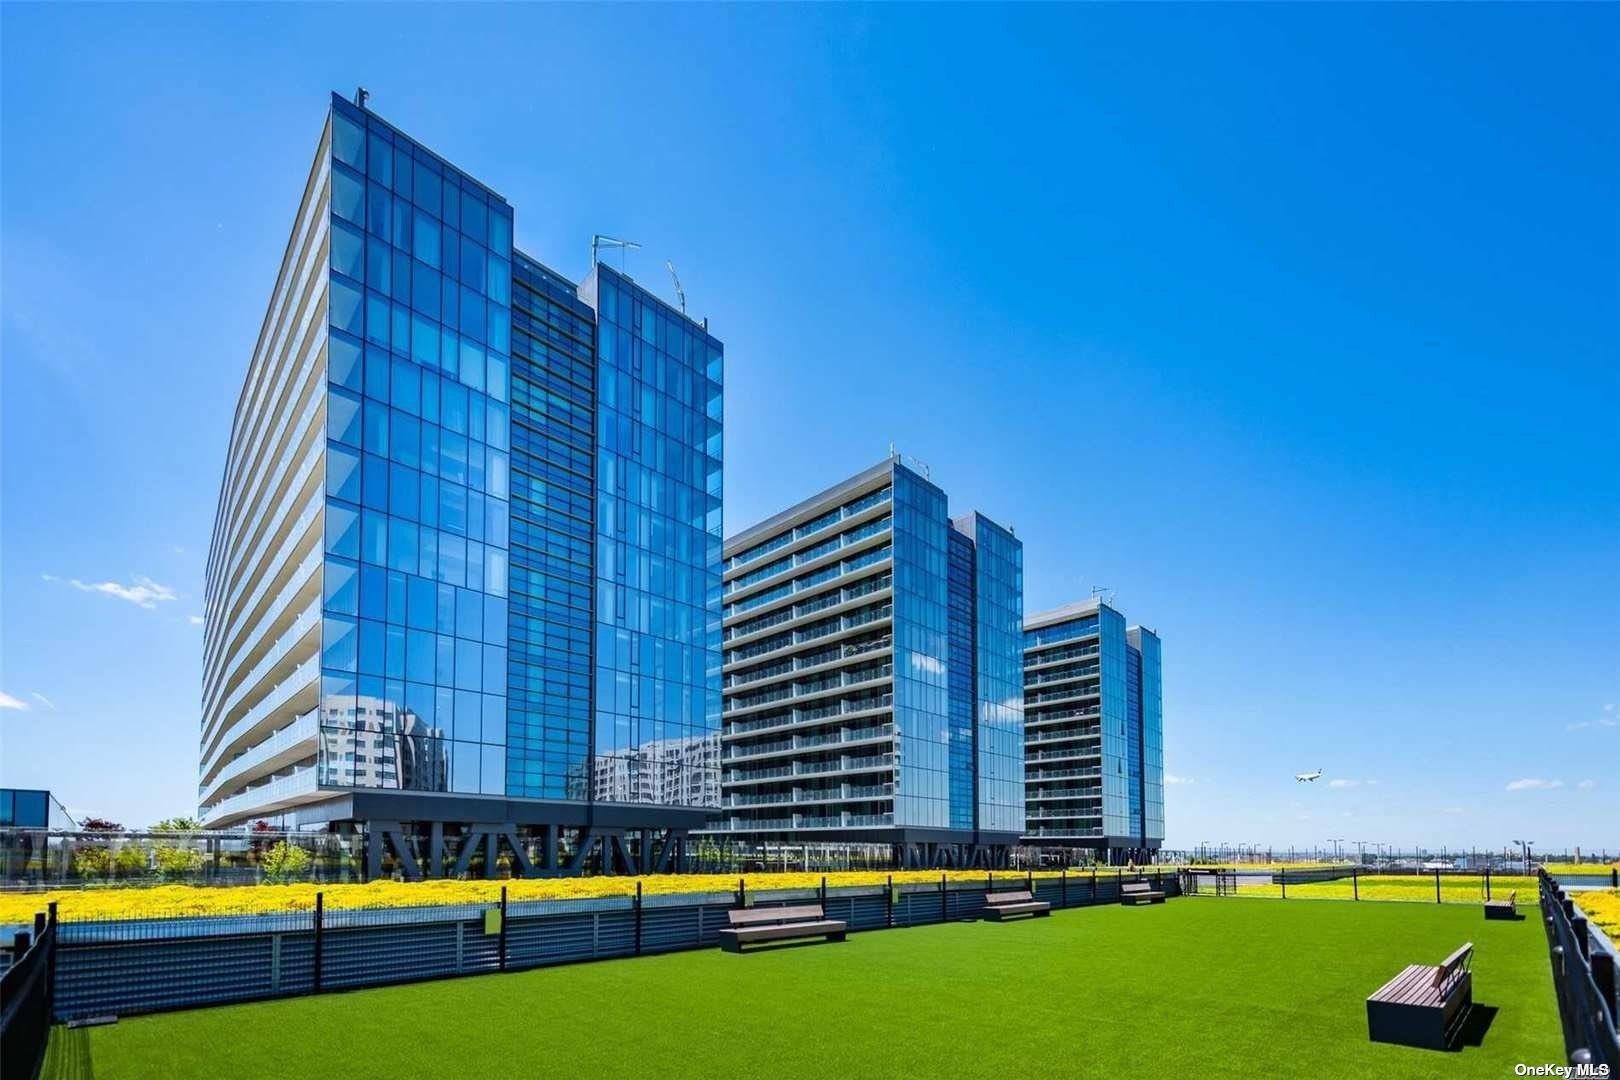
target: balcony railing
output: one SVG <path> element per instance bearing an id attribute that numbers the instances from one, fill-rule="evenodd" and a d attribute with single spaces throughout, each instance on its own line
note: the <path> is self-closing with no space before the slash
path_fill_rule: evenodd
<path id="1" fill-rule="evenodd" d="M 1100 665 L 1087 665 L 1081 670 L 1044 671 L 1027 674 L 1024 681 L 1025 687 L 1063 681 L 1070 681 L 1100 676 Z"/>

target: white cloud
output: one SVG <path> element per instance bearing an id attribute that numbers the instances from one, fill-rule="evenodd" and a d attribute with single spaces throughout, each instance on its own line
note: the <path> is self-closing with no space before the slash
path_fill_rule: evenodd
<path id="1" fill-rule="evenodd" d="M 27 711 L 31 708 L 28 703 L 19 699 L 4 691 L 0 691 L 0 709 L 23 711 Z"/>
<path id="2" fill-rule="evenodd" d="M 1164 783 L 1171 785 L 1189 785 L 1197 783 L 1194 778 L 1184 777 L 1170 773 L 1166 773 L 1164 777 Z"/>
<path id="3" fill-rule="evenodd" d="M 193 625 L 202 625 L 204 621 L 202 615 L 192 614 L 187 617 L 189 623 Z"/>
<path id="4" fill-rule="evenodd" d="M 1352 788 L 1360 786 L 1377 786 L 1379 781 L 1375 779 L 1361 779 L 1340 778 L 1329 781 L 1329 787 L 1341 789 Z"/>
<path id="5" fill-rule="evenodd" d="M 1601 708 L 1604 714 L 1593 719 L 1573 722 L 1566 725 L 1566 731 L 1576 731 L 1594 728 L 1613 728 L 1620 727 L 1620 716 L 1616 716 L 1616 704 L 1608 703 Z"/>
<path id="6" fill-rule="evenodd" d="M 1531 790 L 1551 790 L 1563 787 L 1563 781 L 1537 778 L 1524 778 L 1511 781 L 1506 785 L 1506 790 L 1510 791 Z"/>
<path id="7" fill-rule="evenodd" d="M 171 588 L 142 575 L 135 575 L 132 584 L 126 585 L 115 581 L 85 582 L 78 579 L 70 579 L 68 583 L 81 591 L 99 593 L 117 598 L 149 610 L 155 609 L 159 603 L 176 601 L 179 595 Z M 42 578 L 48 581 L 62 580 L 46 573 Z"/>
<path id="8" fill-rule="evenodd" d="M 1598 782 L 1593 779 L 1586 779 L 1579 782 L 1577 788 L 1584 790 L 1590 790 L 1598 787 Z"/>
<path id="9" fill-rule="evenodd" d="M 30 693 L 33 698 L 45 706 L 53 712 L 58 711 L 56 706 L 53 701 L 41 693 L 35 691 Z"/>

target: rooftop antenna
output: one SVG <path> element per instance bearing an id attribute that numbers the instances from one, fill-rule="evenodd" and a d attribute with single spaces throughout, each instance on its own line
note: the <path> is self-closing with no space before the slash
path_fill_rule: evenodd
<path id="1" fill-rule="evenodd" d="M 682 314 L 686 314 L 686 298 L 679 279 L 672 261 L 666 259 L 666 268 L 671 276 Z"/>
<path id="2" fill-rule="evenodd" d="M 357 88 L 355 95 L 354 101 L 357 106 L 362 109 L 366 108 L 370 95 L 369 91 L 362 86 Z"/>
<path id="3" fill-rule="evenodd" d="M 1091 593 L 1092 599 L 1098 599 L 1106 597 L 1103 601 L 1111 606 L 1114 604 L 1117 591 L 1110 587 L 1098 585 L 1094 585 L 1091 589 Z"/>
<path id="4" fill-rule="evenodd" d="M 625 253 L 630 249 L 639 249 L 641 245 L 633 241 L 623 240 L 599 234 L 595 234 L 592 239 L 591 252 L 591 264 L 594 268 L 599 262 L 599 248 L 604 247 L 611 247 L 618 248 L 621 253 L 621 274 L 625 268 Z"/>

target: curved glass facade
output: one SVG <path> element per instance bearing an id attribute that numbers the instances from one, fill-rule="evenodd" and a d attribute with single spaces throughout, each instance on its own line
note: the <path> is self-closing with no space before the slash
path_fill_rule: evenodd
<path id="1" fill-rule="evenodd" d="M 513 250 L 514 211 L 505 199 L 369 111 L 334 96 L 233 424 L 208 565 L 198 807 L 212 826 L 301 811 L 315 824 L 344 793 L 381 790 L 706 808 L 719 803 L 722 345 L 700 326 L 611 270 L 598 267 L 582 287 Z M 693 827 L 703 815 L 647 815 L 645 827 Z M 432 801 L 395 802 L 421 817 Z"/>

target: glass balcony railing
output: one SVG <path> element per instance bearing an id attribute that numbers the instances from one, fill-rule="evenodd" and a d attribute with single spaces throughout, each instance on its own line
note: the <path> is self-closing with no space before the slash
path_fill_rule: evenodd
<path id="1" fill-rule="evenodd" d="M 1072 659 L 1084 658 L 1098 655 L 1100 651 L 1100 644 L 1094 644 L 1071 647 L 1034 656 L 1026 656 L 1025 661 L 1026 667 L 1030 667 Z M 1036 650 L 1030 649 L 1025 652 L 1032 652 Z"/>
<path id="2" fill-rule="evenodd" d="M 1070 687 L 1033 693 L 1025 692 L 1024 699 L 1026 706 L 1100 696 L 1100 685 Z"/>
<path id="3" fill-rule="evenodd" d="M 198 803 L 205 803 L 227 785 L 259 765 L 308 741 L 313 742 L 318 730 L 318 708 L 309 711 L 247 751 L 225 763 L 210 783 L 199 784 Z"/>
<path id="4" fill-rule="evenodd" d="M 261 682 L 319 625 L 322 599 L 317 596 L 303 609 L 265 654 L 239 682 L 220 708 L 218 716 L 229 717 L 235 709 L 261 689 Z M 314 643 L 315 650 L 319 652 L 319 640 Z"/>
<path id="5" fill-rule="evenodd" d="M 233 747 L 246 732 L 250 731 L 276 710 L 283 707 L 295 694 L 316 683 L 319 672 L 319 654 L 304 661 L 289 676 L 278 683 L 240 719 L 231 725 L 218 737 L 215 748 L 209 755 L 201 771 L 202 778 L 210 777 L 225 752 Z"/>
<path id="6" fill-rule="evenodd" d="M 1100 676 L 1100 664 L 1081 665 L 1073 669 L 1058 669 L 1027 674 L 1024 681 L 1024 686 L 1036 686 L 1054 682 L 1096 677 Z"/>

